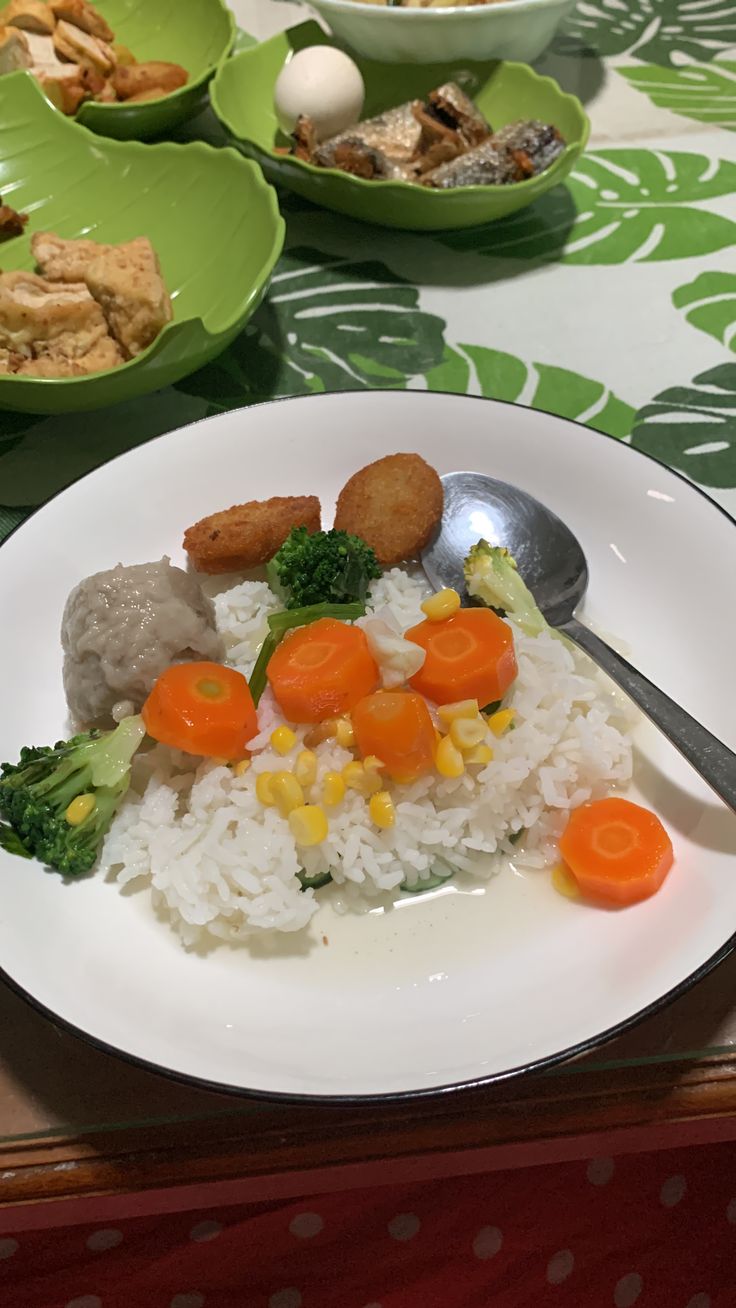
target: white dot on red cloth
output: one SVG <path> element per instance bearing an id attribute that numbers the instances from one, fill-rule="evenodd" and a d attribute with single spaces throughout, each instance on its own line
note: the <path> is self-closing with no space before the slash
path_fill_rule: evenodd
<path id="1" fill-rule="evenodd" d="M 301 1308 L 302 1302 L 302 1297 L 300 1293 L 297 1289 L 292 1287 L 283 1289 L 270 1296 L 269 1303 L 269 1308 Z"/>
<path id="2" fill-rule="evenodd" d="M 412 1239 L 418 1232 L 420 1228 L 420 1220 L 414 1213 L 402 1213 L 396 1215 L 388 1224 L 388 1231 L 392 1238 L 398 1241 L 404 1242 Z"/>
<path id="3" fill-rule="evenodd" d="M 309 1239 L 315 1237 L 323 1230 L 324 1222 L 321 1216 L 315 1213 L 307 1212 L 296 1215 L 289 1224 L 289 1231 L 296 1237 L 300 1239 Z"/>
<path id="4" fill-rule="evenodd" d="M 615 1308 L 632 1308 L 639 1298 L 643 1287 L 642 1277 L 637 1273 L 628 1273 L 619 1279 L 615 1287 L 613 1301 Z"/>
<path id="5" fill-rule="evenodd" d="M 190 1239 L 196 1242 L 205 1242 L 214 1239 L 220 1234 L 223 1228 L 221 1224 L 215 1221 L 203 1221 L 192 1227 L 189 1233 Z"/>
<path id="6" fill-rule="evenodd" d="M 670 1208 L 674 1207 L 681 1201 L 685 1194 L 687 1189 L 687 1183 L 685 1177 L 681 1175 L 674 1175 L 665 1180 L 660 1191 L 660 1200 L 663 1206 Z"/>
<path id="7" fill-rule="evenodd" d="M 71 1300 L 66 1304 L 66 1308 L 102 1308 L 102 1301 L 97 1295 L 85 1295 Z"/>
<path id="8" fill-rule="evenodd" d="M 736 1225 L 736 1196 L 728 1204 L 726 1212 L 727 1219 L 730 1224 Z"/>
<path id="9" fill-rule="evenodd" d="M 488 1260 L 494 1257 L 501 1249 L 503 1242 L 502 1232 L 496 1226 L 487 1226 L 480 1229 L 474 1238 L 472 1247 L 475 1257 L 481 1260 Z"/>
<path id="10" fill-rule="evenodd" d="M 562 1284 L 572 1273 L 574 1266 L 574 1256 L 568 1248 L 556 1252 L 550 1259 L 547 1266 L 546 1277 L 548 1283 L 552 1285 Z"/>
<path id="11" fill-rule="evenodd" d="M 711 1297 L 707 1293 L 701 1292 L 693 1296 L 685 1308 L 711 1308 Z"/>
<path id="12" fill-rule="evenodd" d="M 123 1233 L 118 1230 L 110 1228 L 111 1229 L 102 1229 L 91 1234 L 86 1241 L 86 1246 L 90 1251 L 97 1252 L 105 1251 L 118 1246 L 123 1240 Z"/>
<path id="13" fill-rule="evenodd" d="M 599 1186 L 604 1186 L 609 1183 L 613 1175 L 615 1168 L 613 1159 L 608 1157 L 592 1158 L 588 1164 L 586 1176 L 588 1180 L 592 1185 Z"/>
<path id="14" fill-rule="evenodd" d="M 204 1308 L 205 1302 L 204 1296 L 198 1292 L 189 1292 L 175 1295 L 170 1302 L 170 1308 Z"/>
<path id="15" fill-rule="evenodd" d="M 12 1238 L 0 1239 L 0 1260 L 7 1259 L 13 1256 L 17 1251 L 19 1246 L 17 1241 Z"/>

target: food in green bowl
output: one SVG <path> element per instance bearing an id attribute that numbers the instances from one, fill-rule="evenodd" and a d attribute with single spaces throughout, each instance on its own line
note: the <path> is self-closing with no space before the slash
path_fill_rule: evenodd
<path id="1" fill-rule="evenodd" d="M 237 334 L 260 302 L 283 244 L 284 227 L 274 193 L 256 166 L 231 149 L 214 149 L 201 143 L 148 145 L 98 140 L 52 108 L 33 80 L 19 73 L 0 79 L 0 120 L 3 124 L 3 154 L 0 158 L 0 188 L 11 225 L 21 232 L 2 243 L 2 274 L 45 298 L 46 311 L 35 315 L 35 343 L 21 337 L 12 301 L 4 311 L 0 292 L 0 361 L 5 351 L 6 371 L 0 371 L 0 408 L 47 414 L 92 409 L 143 395 L 182 378 L 218 355 Z M 73 324 L 78 333 L 92 327 L 98 345 L 109 338 L 101 370 L 57 376 L 47 356 L 73 362 L 88 340 L 73 341 L 64 335 L 69 317 L 59 326 L 56 301 L 66 300 L 59 312 L 69 315 L 75 295 L 82 319 Z M 144 305 L 109 264 L 100 270 L 100 251 L 88 248 L 90 240 L 108 247 L 128 247 L 147 259 L 149 293 Z M 61 254 L 78 260 L 65 270 L 59 263 L 48 232 L 61 239 Z M 139 313 L 133 334 L 128 334 L 126 316 L 130 308 Z M 42 366 L 18 371 L 18 346 L 27 362 Z M 79 255 L 96 257 L 89 269 L 79 264 Z M 161 279 L 155 280 L 155 255 L 160 261 Z M 111 357 L 115 342 L 122 357 Z M 167 322 L 169 294 L 173 319 Z M 45 275 L 34 279 L 34 266 Z"/>
<path id="2" fill-rule="evenodd" d="M 205 101 L 207 84 L 219 63 L 229 54 L 235 35 L 234 19 L 223 0 L 189 0 L 178 7 L 174 23 L 170 5 L 161 0 L 100 0 L 98 6 L 84 0 L 12 0 L 0 13 L 0 74 L 23 69 L 35 77 L 54 106 L 97 132 L 121 139 L 144 138 L 169 130 L 197 112 Z"/>
<path id="3" fill-rule="evenodd" d="M 293 154 L 293 142 L 280 125 L 290 126 L 275 103 L 276 84 L 292 56 L 313 46 L 337 47 L 315 23 L 302 24 L 236 56 L 221 68 L 210 89 L 213 109 L 245 153 L 257 160 L 269 177 L 318 204 L 363 220 L 406 230 L 449 230 L 486 223 L 526 206 L 565 177 L 584 148 L 590 126 L 578 98 L 563 93 L 553 79 L 541 77 L 527 66 L 508 63 L 381 64 L 357 58 L 356 62 L 366 91 L 360 126 L 346 131 L 349 138 L 361 137 L 357 151 L 333 150 L 328 142 L 304 139 Z M 465 157 L 445 160 L 445 167 L 461 172 L 460 179 L 438 174 L 429 185 L 419 184 L 391 160 L 381 176 L 381 161 L 376 159 L 376 140 L 366 136 L 367 121 L 399 113 L 415 134 L 420 127 L 412 110 L 417 101 L 426 118 L 438 112 L 429 94 L 446 90 L 450 84 L 482 124 L 483 138 L 473 144 L 488 155 L 487 159 Z M 535 125 L 536 142 L 515 139 L 516 124 Z M 534 157 L 531 167 L 506 168 L 514 153 Z"/>

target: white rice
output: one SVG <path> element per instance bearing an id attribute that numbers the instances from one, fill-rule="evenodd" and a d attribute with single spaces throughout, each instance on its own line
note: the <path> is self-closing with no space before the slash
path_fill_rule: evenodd
<path id="1" fill-rule="evenodd" d="M 570 809 L 631 780 L 630 707 L 589 662 L 548 631 L 530 638 L 512 624 L 519 672 L 505 704 L 515 710 L 514 727 L 493 742 L 494 758 L 482 771 L 451 780 L 432 774 L 408 786 L 392 787 L 398 821 L 389 831 L 379 830 L 370 820 L 365 799 L 352 790 L 329 816 L 329 838 L 319 847 L 298 850 L 286 820 L 273 808 L 264 808 L 255 796 L 256 775 L 290 766 L 270 748 L 271 731 L 282 720 L 269 690 L 262 697 L 252 765 L 242 778 L 208 760 L 194 767 L 192 757 L 159 746 L 137 763 L 132 788 L 104 844 L 103 863 L 124 884 L 140 878 L 149 881 L 155 907 L 167 912 L 186 944 L 195 944 L 204 933 L 229 941 L 265 931 L 300 931 L 319 908 L 313 890 L 303 891 L 296 875 L 302 869 L 311 877 L 329 869 L 336 884 L 338 907 L 359 907 L 453 870 L 486 880 L 513 860 L 516 866 L 539 869 L 558 860 L 557 843 Z M 245 581 L 215 598 L 216 622 L 225 639 L 231 663 L 248 674 L 266 630 L 266 614 L 281 606 L 264 581 Z M 426 579 L 394 568 L 372 586 L 371 607 L 400 632 L 422 619 L 420 604 L 427 592 Z M 318 745 L 318 786 L 326 770 L 339 770 L 354 756 L 331 740 Z M 296 730 L 299 750 L 306 729 Z M 512 837 L 524 831 L 522 844 L 515 845 Z"/>

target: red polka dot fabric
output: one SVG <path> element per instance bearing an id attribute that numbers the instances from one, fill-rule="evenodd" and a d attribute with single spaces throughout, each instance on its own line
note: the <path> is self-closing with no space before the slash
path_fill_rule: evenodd
<path id="1" fill-rule="evenodd" d="M 298 1200 L 132 1220 L 113 1226 L 94 1226 L 3 1236 L 0 1228 L 0 1303 L 5 1308 L 733 1308 L 736 1303 L 736 1143 L 513 1171 L 409 1185 L 308 1197 Z"/>

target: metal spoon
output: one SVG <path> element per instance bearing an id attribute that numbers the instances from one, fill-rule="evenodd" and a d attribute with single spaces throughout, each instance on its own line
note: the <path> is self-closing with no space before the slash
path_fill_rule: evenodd
<path id="1" fill-rule="evenodd" d="M 736 755 L 573 615 L 587 588 L 588 570 L 584 551 L 568 527 L 544 505 L 519 488 L 475 472 L 453 472 L 442 477 L 445 499 L 444 513 L 439 534 L 422 554 L 423 567 L 434 586 L 450 586 L 465 593 L 463 562 L 471 546 L 481 538 L 509 549 L 547 622 L 581 647 L 633 700 L 731 809 L 736 811 Z"/>

